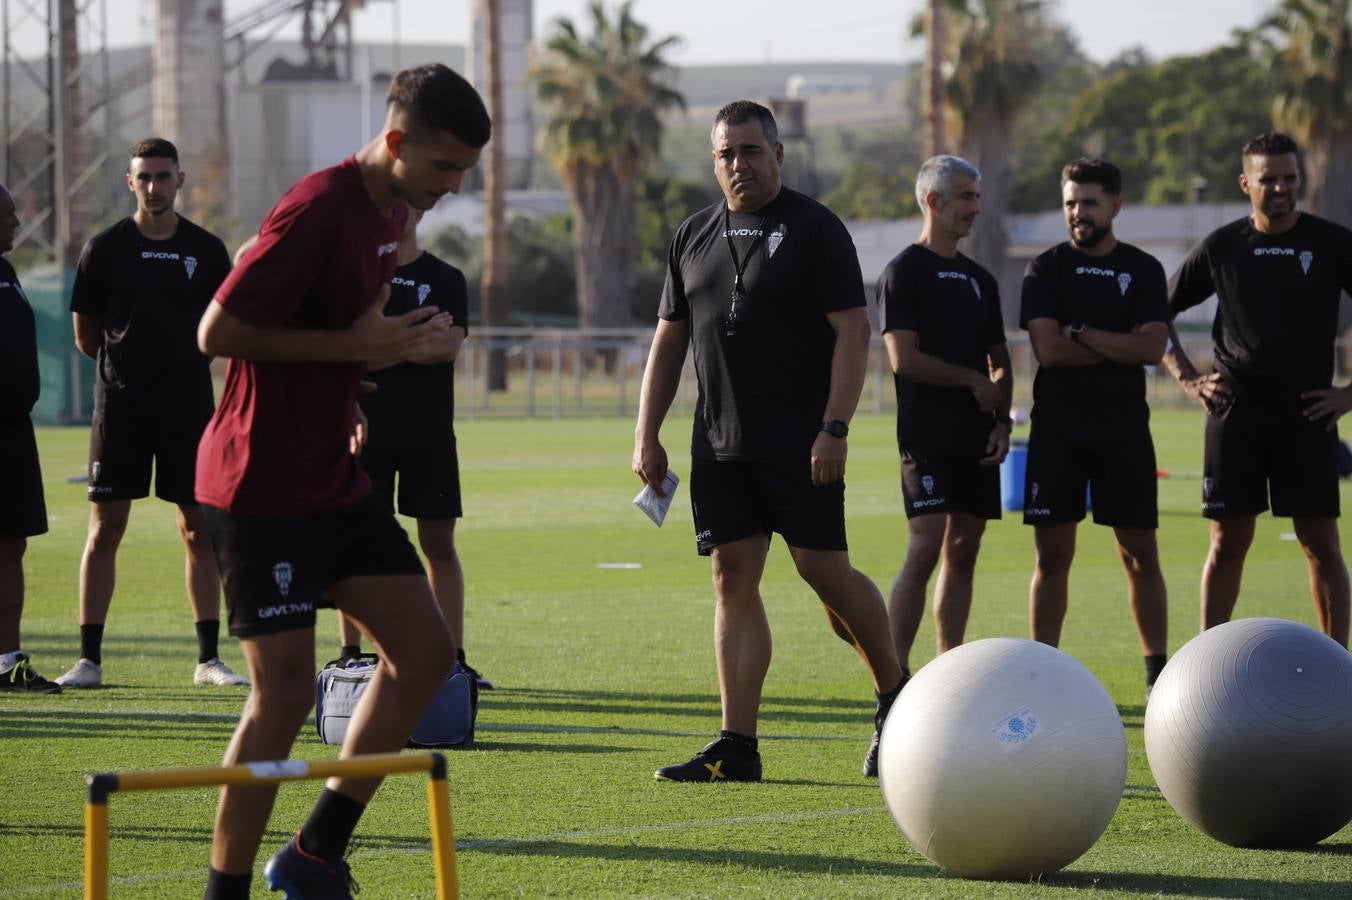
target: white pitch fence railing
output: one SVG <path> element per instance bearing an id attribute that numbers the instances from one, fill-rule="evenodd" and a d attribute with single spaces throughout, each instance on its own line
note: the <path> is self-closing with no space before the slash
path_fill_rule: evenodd
<path id="1" fill-rule="evenodd" d="M 475 328 L 464 345 L 456 365 L 456 417 L 503 416 L 556 417 L 613 415 L 636 416 L 643 374 L 653 333 L 652 329 L 593 329 Z M 875 335 L 870 346 L 868 372 L 859 411 L 881 414 L 895 411 L 893 380 L 881 337 Z M 1035 362 L 1026 333 L 1010 333 L 1009 342 L 1015 373 L 1015 406 L 1030 407 Z M 1147 382 L 1148 400 L 1153 407 L 1185 406 L 1191 403 L 1168 372 L 1161 367 L 1151 370 Z M 697 393 L 692 358 L 688 353 L 685 370 L 673 409 L 687 412 L 693 409 Z M 1212 344 L 1209 335 L 1185 336 L 1184 350 L 1199 367 L 1210 367 Z M 492 389 L 494 366 L 502 366 L 497 389 Z M 1346 366 L 1339 363 L 1337 381 L 1344 382 Z M 1341 343 L 1337 358 L 1345 359 Z"/>

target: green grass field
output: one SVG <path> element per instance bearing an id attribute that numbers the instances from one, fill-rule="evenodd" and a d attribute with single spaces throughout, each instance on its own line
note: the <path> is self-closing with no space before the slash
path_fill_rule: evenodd
<path id="1" fill-rule="evenodd" d="M 1143 676 L 1122 574 L 1106 528 L 1082 527 L 1063 646 L 1096 673 L 1120 706 L 1130 745 L 1128 787 L 1114 821 L 1097 845 L 1065 871 L 1034 885 L 964 881 L 946 876 L 907 845 L 884 808 L 877 784 L 858 775 L 871 729 L 871 687 L 856 655 L 832 635 L 817 604 L 776 540 L 763 588 L 777 644 L 760 723 L 766 782 L 756 785 L 682 785 L 652 781 L 654 767 L 688 757 L 719 728 L 708 564 L 695 556 L 684 485 L 667 526 L 657 530 L 629 503 L 639 484 L 629 471 L 632 421 L 478 420 L 458 427 L 466 510 L 458 541 L 467 576 L 469 658 L 500 687 L 482 698 L 477 749 L 451 754 L 451 781 L 462 885 L 466 895 L 837 896 L 1052 896 L 1347 897 L 1352 891 L 1352 826 L 1308 852 L 1256 852 L 1228 848 L 1195 831 L 1174 813 L 1155 787 L 1142 746 Z M 182 584 L 182 555 L 170 506 L 147 500 L 134 506 L 104 649 L 105 689 L 46 697 L 0 696 L 0 898 L 79 896 L 85 774 L 109 769 L 218 764 L 244 697 L 240 690 L 192 686 L 195 640 Z M 83 487 L 67 479 L 84 471 L 86 430 L 40 432 L 52 532 L 29 543 L 25 645 L 42 673 L 55 678 L 77 655 L 76 578 L 87 513 Z M 112 896 L 125 898 L 201 896 L 216 793 L 198 790 L 115 796 L 110 805 Z M 1180 647 L 1197 629 L 1197 585 L 1208 530 L 1198 515 L 1201 414 L 1168 411 L 1155 418 L 1161 480 L 1161 549 L 1171 596 L 1171 650 Z M 860 417 L 852 434 L 847 499 L 853 561 L 887 592 L 906 547 L 891 418 Z M 366 898 L 431 897 L 434 891 L 423 781 L 404 775 L 386 782 L 363 821 L 352 862 Z M 968 638 L 1025 634 L 1032 532 L 1008 516 L 986 533 Z M 1286 521 L 1262 517 L 1246 571 L 1240 615 L 1279 615 L 1313 625 L 1304 564 Z M 304 819 L 318 786 L 284 785 L 262 853 L 268 854 Z M 689 416 L 679 416 L 665 430 L 675 470 L 686 476 Z M 318 630 L 319 659 L 336 655 L 336 625 L 327 611 Z M 332 758 L 310 729 L 301 735 L 295 757 Z M 933 631 L 927 614 L 913 668 L 933 655 Z M 605 562 L 640 562 L 638 570 L 600 569 Z M 241 665 L 238 649 L 224 641 L 226 662 Z"/>

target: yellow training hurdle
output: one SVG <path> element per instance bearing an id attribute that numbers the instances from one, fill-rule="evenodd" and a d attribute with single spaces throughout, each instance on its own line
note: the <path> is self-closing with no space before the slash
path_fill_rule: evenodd
<path id="1" fill-rule="evenodd" d="M 85 821 L 86 832 L 84 870 L 85 900 L 106 900 L 108 892 L 108 797 L 114 792 L 163 790 L 226 785 L 254 785 L 336 777 L 360 778 L 419 772 L 428 772 L 429 814 L 438 900 L 452 900 L 459 897 L 458 878 L 445 756 L 438 752 L 373 754 L 329 761 L 282 760 L 248 763 L 224 767 L 200 767 L 104 773 L 89 776 Z"/>

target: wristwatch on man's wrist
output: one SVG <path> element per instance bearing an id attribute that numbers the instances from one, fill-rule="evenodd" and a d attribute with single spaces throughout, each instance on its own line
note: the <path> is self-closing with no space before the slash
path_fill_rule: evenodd
<path id="1" fill-rule="evenodd" d="M 1068 330 L 1069 338 L 1073 341 L 1080 342 L 1085 327 L 1086 326 L 1082 323 L 1068 325 Z"/>
<path id="2" fill-rule="evenodd" d="M 1014 423 L 1012 416 L 1008 415 L 1001 416 L 997 414 L 995 417 L 996 422 L 1003 425 L 1011 431 Z"/>
<path id="3" fill-rule="evenodd" d="M 826 420 L 821 423 L 820 430 L 836 438 L 846 438 L 848 434 L 849 430 L 847 423 L 840 420 Z"/>

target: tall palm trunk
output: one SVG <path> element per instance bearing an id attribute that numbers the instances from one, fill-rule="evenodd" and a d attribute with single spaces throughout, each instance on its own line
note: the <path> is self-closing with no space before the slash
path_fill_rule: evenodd
<path id="1" fill-rule="evenodd" d="M 981 170 L 981 201 L 982 213 L 978 216 L 969 241 L 968 252 L 973 259 L 986 268 L 1000 281 L 1003 271 L 1007 240 L 1003 220 L 1008 198 L 1008 179 L 1006 167 L 1009 141 L 1010 123 L 1007 116 L 997 111 L 975 114 L 965 125 L 961 154 Z"/>
<path id="2" fill-rule="evenodd" d="M 942 70 L 946 38 L 944 28 L 944 0 L 927 0 L 925 29 L 927 38 L 925 62 L 922 75 L 924 104 L 924 156 L 928 158 L 944 153 L 946 147 L 945 120 L 944 79 Z"/>
<path id="3" fill-rule="evenodd" d="M 488 327 L 506 324 L 508 314 L 508 290 L 507 227 L 505 217 L 505 137 L 503 92 L 502 87 L 499 3 L 494 0 L 481 0 L 483 13 L 485 57 L 485 78 L 489 112 L 497 132 L 486 148 L 487 158 L 484 174 L 484 223 L 485 227 L 484 266 L 481 287 L 483 324 Z M 506 355 L 504 348 L 493 348 L 488 352 L 485 384 L 488 390 L 502 391 L 507 389 Z"/>
<path id="4" fill-rule="evenodd" d="M 632 174 L 619 172 L 614 165 L 597 166 L 580 163 L 571 167 L 568 173 L 574 223 L 573 236 L 577 265 L 576 280 L 580 322 L 584 328 L 623 327 L 631 324 L 630 299 L 637 280 L 634 271 L 637 243 L 636 179 Z"/>

